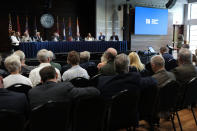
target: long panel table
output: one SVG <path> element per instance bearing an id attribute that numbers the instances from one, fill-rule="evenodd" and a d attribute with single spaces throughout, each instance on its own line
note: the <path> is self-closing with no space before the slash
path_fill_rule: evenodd
<path id="1" fill-rule="evenodd" d="M 32 42 L 20 43 L 19 49 L 20 48 L 25 54 L 27 59 L 28 58 L 35 58 L 37 54 L 37 52 L 41 49 L 45 49 L 53 51 L 55 53 L 59 53 L 68 52 L 74 50 L 78 52 L 84 51 L 97 52 L 104 52 L 107 48 L 111 47 L 115 48 L 118 52 L 125 52 L 127 49 L 127 42 L 125 41 L 88 41 L 76 42 L 72 41 L 74 42 Z"/>

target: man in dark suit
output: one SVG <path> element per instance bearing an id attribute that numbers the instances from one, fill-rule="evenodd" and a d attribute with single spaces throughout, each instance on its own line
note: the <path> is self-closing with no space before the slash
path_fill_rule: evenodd
<path id="1" fill-rule="evenodd" d="M 146 88 L 157 85 L 156 84 L 156 82 L 153 78 L 149 77 L 145 78 L 141 78 L 139 73 L 131 72 L 133 73 L 128 73 L 129 71 L 129 64 L 130 62 L 128 56 L 124 54 L 119 54 L 115 59 L 115 66 L 117 74 L 118 75 L 112 76 L 106 76 L 100 77 L 97 88 L 101 91 L 101 95 L 105 97 L 110 98 L 117 93 L 126 89 L 130 91 L 134 90 L 138 90 L 142 88 L 139 87 Z"/>
<path id="2" fill-rule="evenodd" d="M 151 59 L 151 63 L 152 69 L 155 74 L 152 77 L 156 79 L 158 83 L 157 85 L 160 89 L 161 88 L 166 85 L 169 81 L 173 80 L 177 80 L 176 79 L 173 73 L 169 72 L 165 70 L 165 61 L 163 57 L 159 55 L 155 55 L 157 56 L 153 56 Z"/>
<path id="3" fill-rule="evenodd" d="M 117 54 L 117 53 L 116 49 L 112 48 L 108 48 L 105 52 L 106 57 L 107 61 L 107 63 L 103 66 L 100 68 L 99 73 L 105 75 L 115 75 L 116 73 L 114 64 L 114 60 Z"/>
<path id="4" fill-rule="evenodd" d="M 27 99 L 28 98 L 24 95 L 26 94 L 13 92 L 11 91 L 6 90 L 8 89 L 3 88 L 3 83 L 2 79 L 4 78 L 0 77 L 0 109 L 5 109 L 18 112 L 19 113 L 27 117 L 28 117 L 30 110 L 29 105 Z"/>
<path id="5" fill-rule="evenodd" d="M 182 84 L 184 84 L 190 81 L 192 78 L 197 76 L 197 71 L 196 67 L 192 64 L 192 54 L 190 50 L 186 48 L 182 48 L 179 50 L 178 59 L 179 66 L 172 70 L 172 71 L 175 75 L 176 76 L 176 80 Z"/>
<path id="6" fill-rule="evenodd" d="M 169 62 L 170 60 L 174 59 L 172 55 L 167 52 L 167 48 L 164 46 L 160 48 L 160 52 L 163 57 L 165 61 L 165 63 Z"/>
<path id="7" fill-rule="evenodd" d="M 119 41 L 119 39 L 118 35 L 114 34 L 116 33 L 114 31 L 113 34 L 110 38 L 110 41 Z"/>
<path id="8" fill-rule="evenodd" d="M 74 39 L 76 41 L 83 41 L 83 40 L 78 32 L 77 35 Z"/>
<path id="9" fill-rule="evenodd" d="M 102 32 L 100 32 L 99 40 L 101 41 L 105 41 L 105 35 L 102 34 Z"/>
<path id="10" fill-rule="evenodd" d="M 69 82 L 65 82 L 57 83 L 57 75 L 55 69 L 51 66 L 47 66 L 40 70 L 40 74 L 42 83 L 43 84 L 34 88 L 29 91 L 29 95 L 30 103 L 32 108 L 43 104 L 46 103 L 51 100 L 54 101 L 60 101 L 71 100 L 76 98 L 85 97 L 89 97 L 99 95 L 100 93 L 97 89 L 92 87 L 80 88 L 76 88 Z"/>

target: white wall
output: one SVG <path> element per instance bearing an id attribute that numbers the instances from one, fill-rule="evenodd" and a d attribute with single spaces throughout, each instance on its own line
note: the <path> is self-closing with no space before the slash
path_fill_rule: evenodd
<path id="1" fill-rule="evenodd" d="M 97 0 L 96 12 L 96 34 L 97 38 L 98 38 L 99 32 L 104 32 L 104 33 L 107 37 L 106 41 L 107 39 L 108 41 L 113 31 L 112 24 L 113 22 L 117 23 L 115 28 L 115 32 L 118 33 L 121 41 L 123 37 L 122 25 L 123 27 L 123 5 L 122 7 L 121 11 L 118 11 L 118 6 L 124 4 L 126 0 Z M 131 38 L 131 49 L 134 50 L 146 50 L 148 45 L 149 46 L 153 46 L 158 51 L 160 47 L 165 44 L 170 44 L 172 43 L 173 33 L 173 24 L 177 24 L 180 25 L 184 24 L 184 4 L 187 4 L 187 0 L 177 0 L 177 1 L 173 8 L 169 10 L 168 31 L 168 35 L 164 36 L 138 36 L 132 35 Z M 154 4 L 152 3 L 148 3 L 148 1 L 146 0 L 140 0 L 139 2 L 134 1 L 132 4 L 133 8 L 136 5 L 140 6 L 140 5 L 144 6 Z M 156 0 L 158 5 L 156 6 L 159 6 L 159 4 L 165 4 L 160 7 L 164 9 L 166 1 L 162 0 Z M 119 21 L 113 21 L 112 16 L 114 12 L 117 12 L 118 20 Z"/>

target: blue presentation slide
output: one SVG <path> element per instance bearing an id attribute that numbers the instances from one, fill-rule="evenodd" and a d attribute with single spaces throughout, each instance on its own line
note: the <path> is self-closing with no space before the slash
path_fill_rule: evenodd
<path id="1" fill-rule="evenodd" d="M 168 25 L 168 10 L 166 9 L 147 8 L 143 7 L 136 7 L 135 10 L 135 34 L 138 35 L 167 35 Z"/>

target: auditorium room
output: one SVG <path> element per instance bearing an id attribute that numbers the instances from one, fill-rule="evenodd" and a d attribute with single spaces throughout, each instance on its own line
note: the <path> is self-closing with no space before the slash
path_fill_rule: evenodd
<path id="1" fill-rule="evenodd" d="M 0 130 L 3 131 L 197 131 L 197 0 L 17 0 L 13 1 L 1 1 L 0 8 L 0 120 Z"/>

